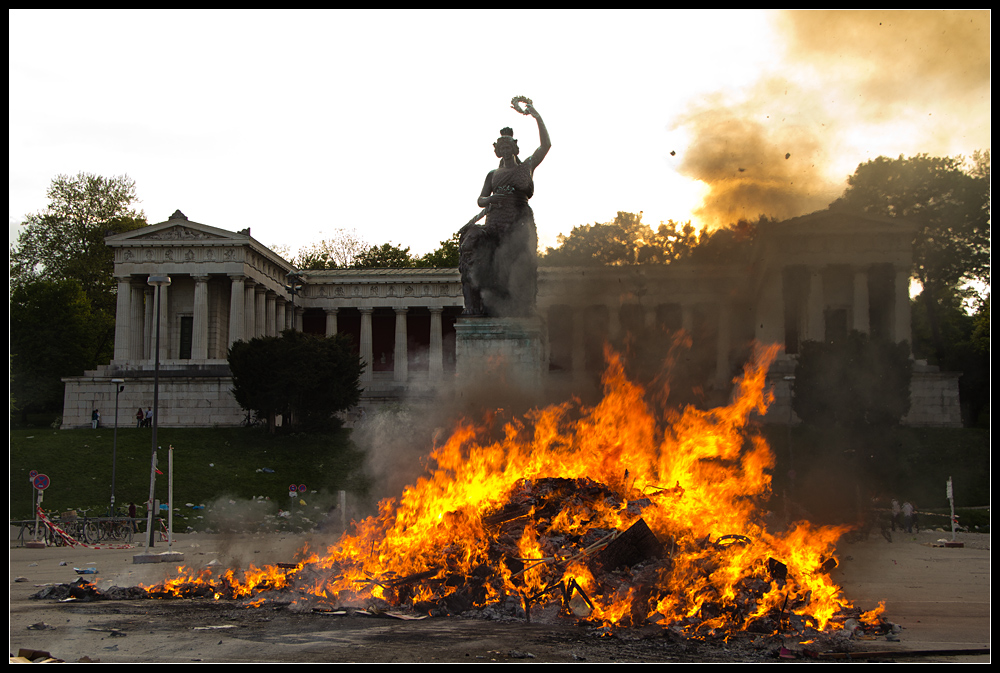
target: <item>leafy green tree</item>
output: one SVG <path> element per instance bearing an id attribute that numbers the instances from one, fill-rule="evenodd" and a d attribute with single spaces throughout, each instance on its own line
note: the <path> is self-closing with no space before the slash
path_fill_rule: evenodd
<path id="1" fill-rule="evenodd" d="M 806 423 L 822 427 L 836 426 L 854 430 L 891 427 L 899 424 L 910 408 L 910 383 L 913 374 L 908 342 L 894 343 L 878 339 L 870 339 L 868 335 L 853 330 L 846 338 L 828 342 L 807 341 L 802 344 L 795 372 L 793 410 Z"/>
<path id="2" fill-rule="evenodd" d="M 113 250 L 103 242 L 107 235 L 130 231 L 146 225 L 145 214 L 133 207 L 137 200 L 135 182 L 127 176 L 109 178 L 87 173 L 80 173 L 75 176 L 60 175 L 53 179 L 47 193 L 50 202 L 44 211 L 26 216 L 23 228 L 10 252 L 10 283 L 15 288 L 37 280 L 76 280 L 85 292 L 93 315 L 94 338 L 88 341 L 95 350 L 94 358 L 99 361 L 109 360 L 112 355 L 117 286 L 114 276 Z"/>
<path id="3" fill-rule="evenodd" d="M 419 268 L 457 268 L 459 264 L 459 235 L 457 232 L 449 239 L 441 242 L 439 247 L 435 250 L 424 255 L 415 262 L 415 266 Z"/>
<path id="4" fill-rule="evenodd" d="M 404 248 L 390 243 L 385 243 L 380 246 L 372 246 L 358 255 L 355 259 L 352 268 L 360 269 L 379 268 L 413 268 L 416 260 L 411 256 L 409 247 Z"/>
<path id="5" fill-rule="evenodd" d="M 948 371 L 960 372 L 959 385 L 963 422 L 967 426 L 987 426 L 989 417 L 990 389 L 989 312 L 989 297 L 980 303 L 975 313 L 970 314 L 961 296 L 955 293 L 942 290 L 938 296 L 929 301 L 921 295 L 931 291 L 925 288 L 911 303 L 913 350 L 914 356 Z M 938 336 L 946 346 L 939 355 L 930 326 L 927 310 L 928 304 L 936 307 Z"/>
<path id="6" fill-rule="evenodd" d="M 63 401 L 63 387 L 61 377 L 78 375 L 98 364 L 94 359 L 94 349 L 91 341 L 94 337 L 93 318 L 89 301 L 79 281 L 33 279 L 18 284 L 12 290 L 10 302 L 10 351 L 11 395 L 25 421 L 29 413 L 59 410 Z"/>
<path id="7" fill-rule="evenodd" d="M 557 247 L 547 248 L 544 257 L 544 264 L 563 266 L 582 266 L 593 265 L 614 266 L 636 264 L 667 264 L 688 257 L 704 232 L 700 236 L 690 222 L 682 224 L 671 221 L 662 224 L 655 230 L 641 221 L 642 213 L 637 214 L 619 211 L 614 222 L 575 226 L 568 235 L 559 235 Z"/>
<path id="8" fill-rule="evenodd" d="M 258 417 L 267 418 L 269 432 L 276 432 L 276 416 L 282 415 L 285 429 L 326 430 L 336 425 L 334 414 L 355 405 L 360 398 L 360 380 L 363 364 L 346 335 L 324 337 L 288 330 L 276 337 L 262 337 L 234 343 L 229 350 L 228 359 L 233 379 L 233 394 L 241 408 L 258 413 Z M 260 362 L 268 362 L 268 367 L 261 367 Z"/>
<path id="9" fill-rule="evenodd" d="M 947 345 L 941 330 L 947 307 L 937 302 L 955 293 L 970 296 L 969 281 L 976 281 L 983 287 L 989 287 L 990 260 L 990 155 L 987 151 L 974 153 L 971 162 L 961 157 L 931 157 L 925 154 L 907 158 L 892 159 L 881 157 L 860 165 L 848 181 L 846 192 L 830 208 L 846 208 L 885 216 L 907 218 L 919 227 L 914 240 L 914 276 L 926 291 L 922 294 L 931 337 L 937 357 L 943 360 Z"/>

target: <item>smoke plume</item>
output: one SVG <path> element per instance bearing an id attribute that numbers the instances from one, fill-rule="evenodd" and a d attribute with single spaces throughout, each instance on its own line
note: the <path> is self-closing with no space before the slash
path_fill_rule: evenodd
<path id="1" fill-rule="evenodd" d="M 955 155 L 981 137 L 989 146 L 990 112 L 990 12 L 834 11 L 781 12 L 776 18 L 785 51 L 780 73 L 770 73 L 738 94 L 724 91 L 701 100 L 675 124 L 692 139 L 681 160 L 681 172 L 704 183 L 710 190 L 696 216 L 713 228 L 762 215 L 783 219 L 823 208 L 841 194 L 847 177 L 860 163 L 880 155 L 919 154 Z"/>

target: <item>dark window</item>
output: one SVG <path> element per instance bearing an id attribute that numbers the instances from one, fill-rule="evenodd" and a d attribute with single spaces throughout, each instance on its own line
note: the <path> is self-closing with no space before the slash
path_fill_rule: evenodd
<path id="1" fill-rule="evenodd" d="M 193 317 L 189 316 L 182 316 L 180 326 L 179 359 L 191 359 L 192 355 L 193 323 Z"/>

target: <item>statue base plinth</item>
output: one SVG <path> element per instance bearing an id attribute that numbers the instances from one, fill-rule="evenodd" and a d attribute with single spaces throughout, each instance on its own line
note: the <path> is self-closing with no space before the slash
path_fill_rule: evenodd
<path id="1" fill-rule="evenodd" d="M 456 322 L 456 371 L 459 387 L 505 386 L 529 391 L 540 392 L 543 384 L 543 373 L 547 368 L 544 327 L 540 317 L 519 318 L 461 317 Z"/>

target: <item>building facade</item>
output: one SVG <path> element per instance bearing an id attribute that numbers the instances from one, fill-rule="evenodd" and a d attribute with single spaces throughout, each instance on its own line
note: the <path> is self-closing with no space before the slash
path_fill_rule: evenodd
<path id="1" fill-rule="evenodd" d="M 247 419 L 233 399 L 226 354 L 233 342 L 293 329 L 318 334 L 350 333 L 364 363 L 362 407 L 401 401 L 431 401 L 454 388 L 460 366 L 456 338 L 464 304 L 458 269 L 392 269 L 301 271 L 243 231 L 233 232 L 193 222 L 177 210 L 167 221 L 106 239 L 114 251 L 118 296 L 114 359 L 96 371 L 66 379 L 63 427 L 86 427 L 95 408 L 108 420 L 115 403 L 113 378 L 127 381 L 119 402 L 120 419 L 152 405 L 154 370 L 159 378 L 158 423 L 177 427 L 236 426 Z M 913 230 L 906 224 L 890 219 L 823 211 L 784 222 L 761 226 L 751 262 L 744 266 L 703 264 L 539 269 L 538 298 L 543 369 L 539 384 L 554 395 L 571 394 L 596 380 L 603 366 L 605 343 L 623 346 L 644 334 L 648 343 L 686 333 L 708 399 L 723 403 L 754 342 L 779 344 L 784 348 L 769 372 L 776 399 L 765 420 L 780 423 L 796 423 L 790 400 L 797 351 L 802 341 L 828 339 L 851 330 L 910 341 L 909 278 Z M 916 363 L 909 425 L 961 425 L 956 376 Z M 171 284 L 156 289 L 149 284 L 149 276 L 168 276 Z"/>

